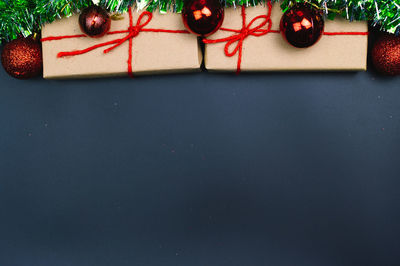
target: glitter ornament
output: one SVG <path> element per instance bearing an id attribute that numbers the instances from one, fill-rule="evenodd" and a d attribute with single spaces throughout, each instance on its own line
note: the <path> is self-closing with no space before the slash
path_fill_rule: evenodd
<path id="1" fill-rule="evenodd" d="M 386 34 L 379 38 L 376 42 L 373 47 L 372 52 L 372 61 L 377 71 L 383 74 L 388 75 L 394 76 L 396 75 L 400 75 L 400 37 L 390 34 Z"/>
<path id="2" fill-rule="evenodd" d="M 41 44 L 37 41 L 30 37 L 25 38 L 21 37 L 6 44 L 3 49 L 1 56 L 1 61 L 3 66 L 5 70 L 9 75 L 14 77 L 18 79 L 28 79 L 37 76 L 41 74 L 43 69 L 42 52 Z"/>
<path id="3" fill-rule="evenodd" d="M 186 28 L 191 32 L 197 35 L 202 36 L 208 36 L 214 33 L 219 29 L 222 24 L 224 17 L 224 10 L 219 0 L 189 0 L 185 2 L 182 13 L 183 21 Z"/>
<path id="4" fill-rule="evenodd" d="M 283 36 L 288 43 L 295 47 L 300 48 L 304 48 L 309 47 L 315 44 L 321 37 L 323 33 L 324 29 L 324 21 L 322 16 L 320 12 L 316 10 L 309 5 L 305 4 L 297 4 L 292 8 L 285 12 L 281 20 L 280 26 L 280 30 Z"/>
<path id="5" fill-rule="evenodd" d="M 85 8 L 82 12 L 79 17 L 79 24 L 81 29 L 83 33 L 90 37 L 97 38 L 104 36 L 110 29 L 111 23 L 111 19 L 107 11 L 100 7 L 93 4 L 92 6 Z"/>

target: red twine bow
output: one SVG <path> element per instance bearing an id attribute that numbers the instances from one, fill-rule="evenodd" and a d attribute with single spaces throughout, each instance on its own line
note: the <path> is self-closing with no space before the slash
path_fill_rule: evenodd
<path id="1" fill-rule="evenodd" d="M 268 11 L 267 15 L 261 15 L 256 17 L 252 19 L 248 25 L 246 25 L 246 18 L 245 7 L 241 5 L 242 24 L 242 28 L 238 30 L 226 28 L 220 28 L 220 30 L 225 31 L 233 32 L 237 34 L 225 38 L 210 40 L 212 39 L 203 39 L 203 42 L 207 44 L 226 42 L 224 49 L 225 56 L 232 57 L 238 53 L 237 69 L 236 73 L 239 74 L 241 70 L 241 66 L 243 45 L 244 39 L 251 35 L 257 37 L 265 35 L 269 33 L 280 33 L 280 31 L 275 30 L 271 30 L 272 26 L 271 15 L 272 9 L 272 5 L 270 0 L 267 1 Z M 323 34 L 328 36 L 345 35 L 369 35 L 369 32 L 324 32 Z M 252 25 L 259 19 L 264 19 L 261 23 L 253 28 L 252 29 Z M 236 45 L 233 51 L 229 52 L 230 46 L 236 43 Z M 262 29 L 266 24 L 268 24 L 267 29 Z"/>
<path id="2" fill-rule="evenodd" d="M 231 57 L 238 53 L 237 70 L 236 74 L 239 74 L 241 70 L 241 66 L 243 45 L 244 40 L 249 36 L 253 36 L 257 37 L 265 35 L 271 32 L 277 32 L 271 30 L 272 24 L 271 18 L 272 6 L 271 1 L 267 2 L 268 7 L 268 11 L 267 15 L 260 15 L 252 19 L 248 25 L 246 25 L 246 18 L 245 7 L 241 5 L 242 27 L 240 30 L 231 29 L 227 28 L 220 28 L 220 30 L 225 31 L 233 32 L 237 34 L 224 38 L 212 40 L 208 39 L 204 39 L 203 42 L 207 44 L 214 43 L 226 42 L 224 50 L 226 56 Z M 257 26 L 253 27 L 251 26 L 258 20 L 262 20 Z M 236 45 L 232 52 L 229 48 L 236 43 Z M 268 24 L 267 28 L 263 30 L 263 27 Z"/>
<path id="3" fill-rule="evenodd" d="M 128 30 L 108 32 L 107 35 L 120 34 L 127 34 L 125 37 L 102 43 L 89 47 L 85 49 L 66 52 L 61 52 L 57 54 L 58 58 L 69 56 L 74 56 L 87 53 L 98 48 L 110 45 L 114 45 L 102 52 L 106 54 L 121 45 L 127 41 L 129 41 L 129 55 L 127 63 L 128 63 L 128 75 L 133 77 L 132 64 L 132 58 L 133 38 L 137 37 L 141 32 L 152 32 L 175 33 L 182 33 L 189 34 L 189 32 L 185 30 L 169 30 L 161 29 L 143 28 L 149 24 L 153 16 L 151 12 L 145 11 L 141 13 L 135 25 L 133 25 L 133 20 L 132 11 L 129 7 L 129 25 Z M 48 37 L 41 39 L 42 42 L 46 41 L 50 41 L 63 39 L 87 37 L 86 35 L 72 35 L 68 36 L 64 36 Z M 144 22 L 141 21 L 145 18 Z"/>

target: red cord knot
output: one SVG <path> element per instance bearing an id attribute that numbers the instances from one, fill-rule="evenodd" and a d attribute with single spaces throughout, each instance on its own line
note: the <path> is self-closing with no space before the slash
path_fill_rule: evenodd
<path id="1" fill-rule="evenodd" d="M 134 26 L 133 27 L 129 27 L 128 30 L 130 34 L 129 34 L 132 38 L 137 36 L 140 32 L 140 29 L 138 27 Z"/>
<path id="2" fill-rule="evenodd" d="M 132 22 L 132 20 L 130 20 L 130 25 L 128 29 L 128 30 L 133 37 L 136 37 L 143 29 L 147 24 L 149 24 L 152 19 L 153 16 L 151 12 L 145 11 L 138 17 L 136 24 L 137 25 L 133 25 Z M 143 19 L 146 19 L 143 23 L 142 22 Z"/>
<path id="3" fill-rule="evenodd" d="M 267 15 L 263 15 L 257 16 L 252 19 L 249 24 L 246 25 L 246 18 L 245 7 L 241 5 L 242 27 L 240 30 L 234 29 L 222 28 L 219 30 L 225 31 L 234 32 L 234 34 L 230 36 L 224 38 L 212 40 L 208 39 L 203 39 L 203 42 L 207 44 L 215 43 L 226 42 L 224 50 L 226 56 L 231 57 L 239 53 L 238 57 L 237 68 L 237 74 L 239 74 L 241 70 L 241 66 L 243 45 L 244 40 L 249 36 L 253 36 L 257 37 L 265 35 L 271 32 L 272 24 L 271 17 L 272 5 L 270 0 L 267 3 L 268 7 L 268 11 Z M 230 51 L 231 45 L 237 44 L 232 51 Z M 257 26 L 252 26 L 257 22 L 259 22 Z"/>
<path id="4" fill-rule="evenodd" d="M 249 30 L 246 28 L 245 28 L 241 30 L 242 39 L 246 38 L 249 34 Z"/>
<path id="5" fill-rule="evenodd" d="M 133 21 L 131 13 L 131 11 L 129 8 L 130 20 L 130 24 L 128 28 L 128 35 L 123 38 L 119 39 L 115 41 L 115 45 L 105 50 L 104 49 L 104 53 L 107 53 L 111 51 L 121 45 L 127 41 L 131 43 L 132 39 L 138 36 L 139 34 L 147 24 L 149 24 L 152 19 L 152 13 L 147 11 L 143 12 L 138 18 L 136 24 L 137 25 L 133 25 Z M 144 19 L 147 19 L 142 24 L 142 19 L 146 18 Z"/>

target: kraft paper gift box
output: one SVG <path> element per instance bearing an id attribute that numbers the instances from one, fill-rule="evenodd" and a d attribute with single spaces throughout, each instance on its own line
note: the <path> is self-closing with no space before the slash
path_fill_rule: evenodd
<path id="1" fill-rule="evenodd" d="M 108 34 L 100 38 L 76 37 L 61 39 L 57 39 L 57 36 L 67 36 L 82 35 L 78 22 L 78 14 L 68 18 L 63 18 L 43 27 L 42 32 L 43 58 L 44 69 L 43 74 L 44 78 L 74 78 L 116 76 L 128 75 L 129 41 L 125 41 L 119 46 L 107 53 L 102 52 L 113 45 L 101 47 L 87 53 L 59 58 L 56 56 L 61 52 L 68 52 L 85 49 L 94 45 L 122 38 L 128 35 L 128 33 L 114 34 Z M 162 15 L 157 11 L 152 13 L 152 20 L 142 29 L 159 29 L 185 31 L 185 33 L 155 32 L 142 31 L 132 39 L 132 68 L 133 75 L 140 74 L 167 73 L 194 71 L 200 71 L 202 56 L 196 35 L 187 33 L 182 22 L 181 14 L 170 13 Z M 110 32 L 117 31 L 127 31 L 129 26 L 129 12 L 122 14 L 122 20 L 112 20 Z M 133 25 L 137 25 L 138 17 L 143 13 L 132 10 Z M 141 21 L 142 25 L 148 18 L 144 16 Z"/>
<path id="2" fill-rule="evenodd" d="M 368 35 L 350 35 L 349 32 L 368 33 L 368 27 L 367 22 L 352 22 L 339 18 L 335 18 L 335 20 L 325 20 L 325 33 L 348 33 L 344 35 L 322 35 L 321 39 L 314 45 L 308 48 L 296 48 L 287 43 L 279 32 L 280 21 L 283 14 L 279 4 L 273 4 L 271 17 L 272 25 L 271 32 L 265 35 L 257 37 L 251 35 L 244 39 L 243 44 L 241 64 L 241 71 L 365 71 L 367 67 L 367 59 Z M 210 71 L 236 71 L 239 53 L 237 53 L 231 57 L 226 56 L 224 52 L 225 42 L 209 43 L 205 45 L 205 53 L 204 57 L 206 69 Z M 235 29 L 240 30 L 242 27 L 241 7 L 235 8 L 226 8 L 224 21 L 221 28 Z M 246 7 L 246 26 L 255 17 L 261 15 L 267 15 L 269 9 L 265 6 L 258 6 L 254 7 Z M 219 30 L 216 33 L 206 38 L 211 40 L 225 38 L 234 34 L 234 32 Z M 232 44 L 229 51 L 232 51 L 238 43 Z M 257 26 L 258 22 L 255 22 L 252 27 Z M 267 28 L 265 25 L 263 29 Z"/>

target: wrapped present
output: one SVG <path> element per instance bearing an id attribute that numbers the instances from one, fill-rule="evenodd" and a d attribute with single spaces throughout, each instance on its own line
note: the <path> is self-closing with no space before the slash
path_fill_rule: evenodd
<path id="1" fill-rule="evenodd" d="M 368 27 L 367 22 L 352 22 L 339 18 L 333 21 L 326 20 L 321 39 L 311 47 L 305 48 L 295 48 L 287 42 L 280 32 L 280 21 L 283 14 L 279 5 L 268 2 L 265 6 L 229 8 L 225 9 L 225 18 L 220 30 L 205 40 L 205 67 L 210 71 L 302 71 L 306 70 L 317 71 L 365 71 L 367 67 Z"/>
<path id="2" fill-rule="evenodd" d="M 80 29 L 77 15 L 58 20 L 43 27 L 42 32 L 44 78 L 97 77 L 161 73 L 170 73 L 192 71 L 200 71 L 202 56 L 196 37 L 185 30 L 180 14 L 171 13 L 165 14 L 134 11 L 130 9 L 128 13 L 123 14 L 120 19 L 112 21 L 110 31 L 104 36 L 100 38 L 91 38 L 83 35 Z"/>

